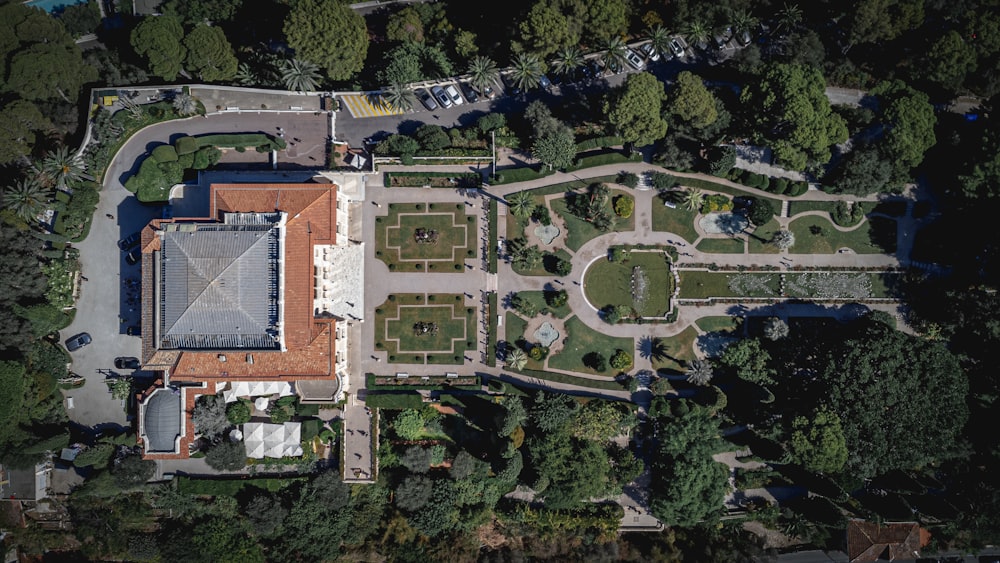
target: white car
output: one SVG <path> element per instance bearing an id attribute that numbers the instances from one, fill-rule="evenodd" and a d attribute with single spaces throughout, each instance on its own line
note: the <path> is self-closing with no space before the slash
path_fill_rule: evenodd
<path id="1" fill-rule="evenodd" d="M 464 101 L 461 95 L 458 91 L 454 84 L 450 84 L 444 88 L 445 94 L 450 98 L 454 105 L 461 105 Z"/>
<path id="2" fill-rule="evenodd" d="M 659 52 L 654 48 L 652 43 L 649 42 L 644 44 L 640 47 L 640 51 L 650 59 L 648 60 L 655 62 L 659 61 L 661 56 Z"/>
<path id="3" fill-rule="evenodd" d="M 632 49 L 628 49 L 626 55 L 626 59 L 627 63 L 637 70 L 641 71 L 645 64 L 641 56 Z"/>

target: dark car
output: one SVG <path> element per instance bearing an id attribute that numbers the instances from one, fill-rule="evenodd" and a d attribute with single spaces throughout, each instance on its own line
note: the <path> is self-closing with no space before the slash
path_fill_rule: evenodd
<path id="1" fill-rule="evenodd" d="M 88 333 L 84 332 L 76 335 L 66 340 L 65 343 L 66 347 L 70 352 L 75 351 L 91 343 L 92 339 Z"/>
<path id="2" fill-rule="evenodd" d="M 613 74 L 620 74 L 624 69 L 620 62 L 616 60 L 610 60 L 607 67 L 609 71 Z"/>
<path id="3" fill-rule="evenodd" d="M 126 334 L 129 336 L 141 336 L 141 328 L 136 325 L 132 325 L 126 328 Z"/>
<path id="4" fill-rule="evenodd" d="M 134 357 L 117 357 L 114 361 L 114 365 L 116 369 L 122 369 L 135 370 L 140 368 L 140 363 L 138 359 Z"/>
<path id="5" fill-rule="evenodd" d="M 476 103 L 478 100 L 478 95 L 476 91 L 469 83 L 465 82 L 460 82 L 459 85 L 462 93 L 468 101 L 470 103 Z"/>
<path id="6" fill-rule="evenodd" d="M 510 95 L 517 96 L 521 94 L 522 92 L 521 88 L 517 86 L 513 78 L 509 75 L 501 75 L 501 79 L 508 94 Z"/>
<path id="7" fill-rule="evenodd" d="M 539 86 L 542 88 L 547 90 L 551 88 L 553 84 L 549 78 L 542 74 L 539 78 Z"/>
<path id="8" fill-rule="evenodd" d="M 141 238 L 141 232 L 136 232 L 118 241 L 118 245 L 121 250 L 125 251 L 131 248 L 139 243 Z"/>
<path id="9" fill-rule="evenodd" d="M 586 68 L 591 74 L 595 79 L 600 77 L 603 73 L 603 69 L 599 63 L 595 59 L 591 59 L 588 63 Z"/>
<path id="10" fill-rule="evenodd" d="M 138 248 L 134 248 L 126 255 L 125 260 L 128 265 L 134 265 L 138 263 L 141 259 L 141 253 Z"/>
<path id="11" fill-rule="evenodd" d="M 434 99 L 426 89 L 422 88 L 419 88 L 414 91 L 422 103 L 428 110 L 433 111 L 438 109 L 438 105 Z"/>
<path id="12" fill-rule="evenodd" d="M 370 150 L 389 137 L 390 133 L 386 131 L 379 131 L 374 134 L 370 136 L 363 139 L 363 144 L 366 149 Z"/>

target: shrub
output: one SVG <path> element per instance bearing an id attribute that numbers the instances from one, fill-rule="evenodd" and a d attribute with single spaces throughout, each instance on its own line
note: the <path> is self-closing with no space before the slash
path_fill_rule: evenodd
<path id="1" fill-rule="evenodd" d="M 631 368 L 633 361 L 631 354 L 619 348 L 611 358 L 609 363 L 612 368 L 623 371 Z"/>
<path id="2" fill-rule="evenodd" d="M 234 442 L 224 441 L 210 450 L 209 450 L 205 458 L 205 462 L 210 466 L 218 470 L 226 470 L 233 471 L 243 469 L 246 465 L 247 457 L 244 441 Z"/>
<path id="3" fill-rule="evenodd" d="M 549 348 L 544 346 L 538 345 L 533 345 L 528 352 L 528 356 L 532 359 L 538 361 L 542 361 L 548 356 L 549 352 Z"/>
<path id="4" fill-rule="evenodd" d="M 424 405 L 421 396 L 415 392 L 388 393 L 374 392 L 369 392 L 366 397 L 365 401 L 368 406 L 373 408 L 394 409 L 419 409 Z"/>
<path id="5" fill-rule="evenodd" d="M 551 219 L 548 207 L 540 204 L 541 205 L 536 205 L 532 212 L 531 219 L 545 226 L 551 225 Z"/>
<path id="6" fill-rule="evenodd" d="M 229 404 L 226 410 L 226 414 L 227 418 L 231 424 L 236 425 L 244 424 L 250 420 L 251 416 L 250 402 L 244 399 L 240 399 L 230 404 Z"/>
<path id="7" fill-rule="evenodd" d="M 638 186 L 639 178 L 636 174 L 629 172 L 622 172 L 617 175 L 616 182 L 629 188 L 634 189 Z"/>
<path id="8" fill-rule="evenodd" d="M 112 444 L 97 444 L 80 453 L 73 461 L 73 465 L 77 467 L 83 467 L 96 466 L 99 468 L 106 468 L 114 452 L 115 448 Z"/>
<path id="9" fill-rule="evenodd" d="M 175 141 L 174 146 L 177 155 L 181 156 L 194 153 L 199 150 L 199 143 L 196 138 L 189 136 L 179 138 Z"/>
<path id="10" fill-rule="evenodd" d="M 560 290 L 556 291 L 545 291 L 544 296 L 546 303 L 551 307 L 555 308 L 564 306 L 568 300 L 568 294 L 566 290 Z"/>
<path id="11" fill-rule="evenodd" d="M 735 165 L 736 161 L 736 152 L 734 147 L 730 146 L 715 147 L 709 151 L 708 159 L 709 163 L 708 169 L 710 174 L 721 177 L 725 176 Z"/>
<path id="12" fill-rule="evenodd" d="M 805 193 L 808 189 L 808 183 L 804 181 L 796 181 L 791 183 L 790 187 L 787 192 L 787 195 L 794 197 L 800 196 Z"/>
<path id="13" fill-rule="evenodd" d="M 174 162 L 178 160 L 178 154 L 172 145 L 162 145 L 154 148 L 151 154 L 154 160 L 158 163 Z"/>
<path id="14" fill-rule="evenodd" d="M 626 218 L 630 217 L 633 213 L 635 204 L 634 199 L 630 196 L 622 194 L 615 197 L 613 201 L 613 207 L 615 212 L 619 217 Z"/>
<path id="15" fill-rule="evenodd" d="M 710 194 L 704 198 L 700 213 L 705 214 L 715 212 L 727 212 L 733 210 L 733 203 L 729 197 L 721 194 Z"/>
<path id="16" fill-rule="evenodd" d="M 787 192 L 788 186 L 788 181 L 786 178 L 782 178 L 774 178 L 771 182 L 771 187 L 770 192 L 777 194 L 783 194 Z"/>
<path id="17" fill-rule="evenodd" d="M 606 358 L 598 352 L 591 351 L 583 356 L 583 362 L 585 366 L 590 368 L 595 371 L 602 372 L 607 370 L 608 366 Z"/>
<path id="18" fill-rule="evenodd" d="M 270 413 L 270 418 L 271 422 L 275 424 L 279 424 L 287 422 L 291 419 L 291 415 L 288 410 L 284 407 L 279 406 L 275 405 L 272 409 Z"/>
<path id="19" fill-rule="evenodd" d="M 511 297 L 510 304 L 514 309 L 523 315 L 530 318 L 536 316 L 538 313 L 538 308 L 533 302 L 523 297 L 518 293 Z"/>
<path id="20" fill-rule="evenodd" d="M 617 246 L 612 248 L 609 254 L 609 261 L 617 263 L 622 263 L 627 262 L 630 258 L 630 253 L 625 247 Z"/>
<path id="21" fill-rule="evenodd" d="M 671 175 L 661 172 L 653 172 L 650 176 L 650 180 L 653 186 L 658 189 L 668 189 L 677 185 L 677 179 Z"/>
<path id="22" fill-rule="evenodd" d="M 578 152 L 583 152 L 589 150 L 600 148 L 609 148 L 623 145 L 624 141 L 621 137 L 615 136 L 604 136 L 582 141 L 577 143 L 576 150 Z"/>

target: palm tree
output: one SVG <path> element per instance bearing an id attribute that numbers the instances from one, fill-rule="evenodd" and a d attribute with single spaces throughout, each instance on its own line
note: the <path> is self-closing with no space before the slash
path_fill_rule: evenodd
<path id="1" fill-rule="evenodd" d="M 660 54 L 669 52 L 669 43 L 671 39 L 671 35 L 668 29 L 661 25 L 658 25 L 653 28 L 647 30 L 647 38 L 652 46 L 653 52 Z"/>
<path id="2" fill-rule="evenodd" d="M 494 84 L 499 76 L 499 72 L 495 62 L 488 57 L 482 56 L 478 56 L 471 61 L 468 71 L 470 75 L 470 82 L 476 89 L 482 92 L 486 86 Z"/>
<path id="3" fill-rule="evenodd" d="M 415 99 L 415 94 L 411 89 L 402 84 L 397 83 L 382 92 L 382 97 L 390 107 L 404 112 L 412 109 Z"/>
<path id="4" fill-rule="evenodd" d="M 307 61 L 293 58 L 283 62 L 281 66 L 281 78 L 286 88 L 291 91 L 315 91 L 318 86 L 320 77 L 319 67 L 314 63 Z"/>
<path id="5" fill-rule="evenodd" d="M 690 363 L 686 371 L 687 381 L 695 385 L 704 386 L 708 385 L 714 375 L 714 372 L 711 363 L 705 360 L 696 359 Z"/>
<path id="6" fill-rule="evenodd" d="M 197 101 L 189 94 L 182 93 L 175 96 L 173 102 L 173 106 L 179 115 L 185 116 L 194 114 L 198 111 Z"/>
<path id="7" fill-rule="evenodd" d="M 516 370 L 520 370 L 524 368 L 527 362 L 527 357 L 521 349 L 516 347 L 506 352 L 505 362 L 508 368 Z"/>
<path id="8" fill-rule="evenodd" d="M 568 76 L 572 74 L 575 70 L 583 65 L 585 61 L 584 57 L 580 49 L 574 46 L 562 47 L 556 54 L 553 64 L 556 72 L 561 75 Z"/>
<path id="9" fill-rule="evenodd" d="M 772 341 L 776 341 L 788 336 L 789 332 L 789 326 L 781 319 L 777 317 L 769 317 L 765 322 L 763 329 L 763 333 L 765 337 Z"/>
<path id="10" fill-rule="evenodd" d="M 511 213 L 517 217 L 525 218 L 531 215 L 534 210 L 535 206 L 531 195 L 525 191 L 521 191 L 507 196 L 507 202 Z"/>
<path id="11" fill-rule="evenodd" d="M 742 9 L 733 13 L 731 19 L 731 27 L 735 35 L 743 32 L 750 32 L 758 23 L 758 19 L 751 14 L 748 10 Z"/>
<path id="12" fill-rule="evenodd" d="M 669 357 L 669 347 L 664 339 L 660 337 L 653 337 L 650 342 L 650 358 L 659 361 L 663 361 Z"/>
<path id="13" fill-rule="evenodd" d="M 803 17 L 801 8 L 796 4 L 785 3 L 782 9 L 777 14 L 778 24 L 777 29 L 791 30 L 798 26 L 801 22 Z"/>
<path id="14" fill-rule="evenodd" d="M 245 62 L 241 62 L 238 66 L 237 72 L 234 78 L 241 86 L 253 86 L 259 84 L 259 79 L 257 75 L 250 65 Z"/>
<path id="15" fill-rule="evenodd" d="M 706 43 L 711 36 L 711 28 L 701 20 L 693 20 L 685 26 L 683 33 L 686 41 L 690 44 L 695 44 L 702 45 Z"/>
<path id="16" fill-rule="evenodd" d="M 601 55 L 601 59 L 606 68 L 610 68 L 614 63 L 620 68 L 624 65 L 627 49 L 627 45 L 620 36 L 613 36 L 606 41 L 603 51 Z"/>
<path id="17" fill-rule="evenodd" d="M 48 191 L 44 185 L 35 178 L 28 178 L 17 181 L 4 190 L 2 198 L 3 207 L 9 210 L 17 217 L 26 222 L 31 222 L 40 213 L 44 210 L 47 201 Z"/>
<path id="18" fill-rule="evenodd" d="M 795 244 L 795 238 L 793 233 L 787 230 L 782 229 L 775 233 L 771 242 L 781 250 L 786 250 Z"/>
<path id="19" fill-rule="evenodd" d="M 68 147 L 61 146 L 53 152 L 48 153 L 41 163 L 41 172 L 59 188 L 64 188 L 70 183 L 83 179 L 85 166 L 81 157 L 72 153 Z"/>
<path id="20" fill-rule="evenodd" d="M 704 200 L 704 195 L 701 189 L 694 188 L 690 188 L 684 192 L 682 202 L 685 208 L 690 211 L 695 211 L 701 208 Z"/>
<path id="21" fill-rule="evenodd" d="M 513 60 L 513 69 L 511 75 L 515 85 L 523 90 L 529 89 L 538 85 L 543 72 L 542 64 L 537 55 L 526 53 L 521 53 Z"/>

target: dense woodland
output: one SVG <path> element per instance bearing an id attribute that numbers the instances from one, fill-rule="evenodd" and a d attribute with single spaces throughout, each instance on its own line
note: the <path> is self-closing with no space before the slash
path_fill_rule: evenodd
<path id="1" fill-rule="evenodd" d="M 623 40 L 648 38 L 662 47 L 674 32 L 696 45 L 724 26 L 750 32 L 754 42 L 722 64 L 692 66 L 666 84 L 649 74 L 633 74 L 622 87 L 573 91 L 557 104 L 509 115 L 502 133 L 552 167 L 567 167 L 578 141 L 613 135 L 635 146 L 653 145 L 656 160 L 669 168 L 726 174 L 729 155 L 713 148 L 734 138 L 771 146 L 781 166 L 806 171 L 832 192 L 858 195 L 899 190 L 906 182 L 924 182 L 933 193 L 934 224 L 917 233 L 914 259 L 943 265 L 948 274 L 909 273 L 905 290 L 915 337 L 896 331 L 891 320 L 872 313 L 844 326 L 804 320 L 782 328 L 755 326 L 712 365 L 699 366 L 700 390 L 693 401 L 656 398 L 644 425 L 626 405 L 507 389 L 498 402 L 456 396 L 460 416 L 410 409 L 383 411 L 382 473 L 377 485 L 342 485 L 336 470 L 233 488 L 186 484 L 145 486 L 152 470 L 133 455 L 115 454 L 127 437 L 103 437 L 84 461 L 92 476 L 69 500 L 74 527 L 70 532 L 15 529 L 17 543 L 32 552 L 61 548 L 81 559 L 305 561 L 378 553 L 392 560 L 609 560 L 736 561 L 762 552 L 758 541 L 736 522 L 718 523 L 726 475 L 709 456 L 728 447 L 719 434 L 732 426 L 753 428 L 732 438 L 778 469 L 772 479 L 806 486 L 818 496 L 782 508 L 759 506 L 750 517 L 817 547 L 841 549 L 846 515 L 882 520 L 917 519 L 934 534 L 932 548 L 974 548 L 1000 540 L 1000 446 L 994 431 L 1000 381 L 988 353 L 1000 339 L 998 239 L 990 230 L 1000 198 L 1000 117 L 992 112 L 1000 90 L 1000 2 L 950 0 L 761 1 L 545 0 L 497 3 L 442 1 L 380 10 L 364 18 L 333 0 L 165 0 L 159 17 L 134 17 L 129 2 L 115 2 L 104 20 L 93 0 L 50 15 L 12 0 L 0 5 L 0 176 L 3 180 L 0 245 L 0 454 L 5 464 L 22 467 L 71 440 L 56 381 L 67 374 L 58 331 L 69 324 L 67 282 L 75 268 L 72 242 L 83 240 L 96 200 L 108 148 L 73 157 L 88 118 L 107 127 L 110 116 L 90 114 L 89 88 L 139 84 L 214 83 L 300 90 L 385 87 L 399 104 L 413 103 L 405 83 L 468 72 L 475 83 L 510 65 L 526 87 L 543 72 L 574 74 L 587 51 L 615 59 Z M 652 469 L 650 507 L 670 527 L 662 533 L 616 535 L 620 506 L 585 500 L 616 494 L 646 463 Z M 864 89 L 870 96 L 860 108 L 829 105 L 823 91 L 828 85 Z M 384 152 L 413 155 L 425 143 L 442 144 L 436 130 L 418 139 L 390 138 Z M 49 207 L 67 214 L 65 233 L 42 232 L 35 217 Z M 958 95 L 978 100 L 969 116 L 947 111 Z M 503 498 L 518 486 L 528 487 L 543 505 Z M 135 118 L 135 126 L 174 115 L 169 109 Z M 504 127 L 503 117 L 489 118 L 483 132 Z M 100 43 L 76 44 L 73 39 L 92 32 Z M 836 148 L 851 137 L 850 153 Z"/>

